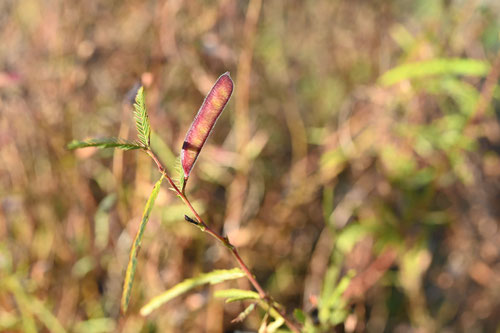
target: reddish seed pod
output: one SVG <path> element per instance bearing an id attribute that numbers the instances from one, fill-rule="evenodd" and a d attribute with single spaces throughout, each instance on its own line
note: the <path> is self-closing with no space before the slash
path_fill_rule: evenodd
<path id="1" fill-rule="evenodd" d="M 220 76 L 206 97 L 195 118 L 187 134 L 182 147 L 181 156 L 181 162 L 184 174 L 184 181 L 187 181 L 188 177 L 205 142 L 212 130 L 217 120 L 231 96 L 233 89 L 233 82 L 228 71 Z"/>

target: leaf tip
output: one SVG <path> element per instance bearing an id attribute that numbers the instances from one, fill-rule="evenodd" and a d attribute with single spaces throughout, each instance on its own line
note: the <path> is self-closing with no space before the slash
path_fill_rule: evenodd
<path id="1" fill-rule="evenodd" d="M 144 317 L 148 315 L 149 315 L 150 312 L 149 309 L 145 306 L 141 308 L 139 314 L 140 312 L 140 315 Z"/>
<path id="2" fill-rule="evenodd" d="M 138 98 L 144 94 L 144 87 L 141 85 L 137 90 L 136 97 L 136 102 Z"/>

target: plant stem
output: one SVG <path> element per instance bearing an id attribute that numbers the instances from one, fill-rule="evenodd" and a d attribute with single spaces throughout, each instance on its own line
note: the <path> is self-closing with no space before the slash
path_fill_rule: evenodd
<path id="1" fill-rule="evenodd" d="M 176 193 L 186 205 L 196 218 L 198 227 L 203 231 L 211 235 L 231 251 L 234 257 L 252 285 L 257 291 L 261 299 L 265 300 L 268 304 L 282 316 L 286 324 L 292 331 L 296 333 L 300 332 L 300 328 L 293 321 L 288 318 L 284 312 L 275 305 L 273 300 L 263 289 L 240 256 L 235 246 L 231 244 L 228 238 L 220 235 L 206 224 L 194 208 L 189 200 L 166 172 L 166 170 L 154 152 L 149 148 L 145 149 L 145 151 L 155 162 L 159 170 L 166 178 Z"/>

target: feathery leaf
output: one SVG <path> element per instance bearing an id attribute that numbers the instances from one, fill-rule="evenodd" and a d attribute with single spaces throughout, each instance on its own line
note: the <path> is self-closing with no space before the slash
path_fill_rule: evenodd
<path id="1" fill-rule="evenodd" d="M 156 183 L 153 188 L 153 190 L 146 204 L 143 214 L 141 223 L 131 248 L 130 255 L 125 277 L 124 284 L 121 301 L 121 307 L 122 313 L 126 313 L 128 306 L 133 282 L 135 274 L 137 262 L 137 257 L 140 247 L 144 231 L 150 215 L 152 209 L 159 192 L 161 184 L 164 178 L 163 174 L 160 179 Z"/>
<path id="2" fill-rule="evenodd" d="M 258 300 L 260 299 L 259 294 L 253 291 L 248 290 L 234 289 L 228 289 L 224 290 L 220 290 L 215 292 L 214 296 L 217 298 L 226 298 L 226 303 L 228 303 L 250 299 L 254 299 Z"/>
<path id="3" fill-rule="evenodd" d="M 161 294 L 150 300 L 146 305 L 141 308 L 140 312 L 142 316 L 146 316 L 165 303 L 178 296 L 198 286 L 209 283 L 212 284 L 217 284 L 227 280 L 240 278 L 245 276 L 244 272 L 237 268 L 229 270 L 216 270 L 209 273 L 202 274 L 194 278 L 187 279 L 178 284 Z"/>
<path id="4" fill-rule="evenodd" d="M 138 134 L 138 137 L 140 141 L 144 146 L 149 147 L 150 145 L 150 138 L 151 132 L 149 120 L 145 104 L 144 88 L 141 86 L 138 91 L 135 100 L 134 109 L 135 109 L 134 113 L 134 117 L 136 122 L 136 126 Z"/>
<path id="5" fill-rule="evenodd" d="M 117 138 L 100 138 L 98 139 L 90 139 L 82 141 L 74 140 L 67 145 L 67 148 L 71 150 L 76 149 L 88 147 L 107 148 L 119 148 L 124 150 L 128 150 L 139 149 L 143 148 L 139 143 L 131 141 L 121 139 Z"/>

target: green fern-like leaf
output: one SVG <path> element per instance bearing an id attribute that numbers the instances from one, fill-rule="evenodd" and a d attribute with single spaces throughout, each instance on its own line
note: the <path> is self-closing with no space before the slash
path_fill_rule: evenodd
<path id="1" fill-rule="evenodd" d="M 215 292 L 214 296 L 217 298 L 226 298 L 226 303 L 228 303 L 245 300 L 251 299 L 258 300 L 260 299 L 259 294 L 253 291 L 248 290 L 234 289 L 228 289 L 224 290 L 219 290 Z"/>
<path id="2" fill-rule="evenodd" d="M 140 141 L 144 146 L 149 147 L 150 145 L 150 138 L 151 132 L 149 120 L 145 104 L 144 90 L 141 86 L 137 93 L 134 106 L 135 111 L 134 112 L 134 117 L 136 122 L 136 126 L 138 134 L 138 137 Z"/>
<path id="3" fill-rule="evenodd" d="M 162 177 L 157 181 L 149 198 L 144 209 L 141 223 L 138 231 L 136 235 L 130 251 L 130 255 L 125 277 L 123 291 L 122 290 L 121 309 L 124 314 L 127 310 L 130 298 L 131 291 L 136 269 L 137 263 L 137 258 L 141 243 L 144 231 L 150 215 L 152 209 L 159 192 L 161 184 L 164 178 L 163 174 Z"/>
<path id="4" fill-rule="evenodd" d="M 127 150 L 139 149 L 143 148 L 139 143 L 125 140 L 117 138 L 101 138 L 99 139 L 90 139 L 82 141 L 74 140 L 67 145 L 67 148 L 72 150 L 82 148 L 88 147 L 107 148 L 117 148 Z"/>

